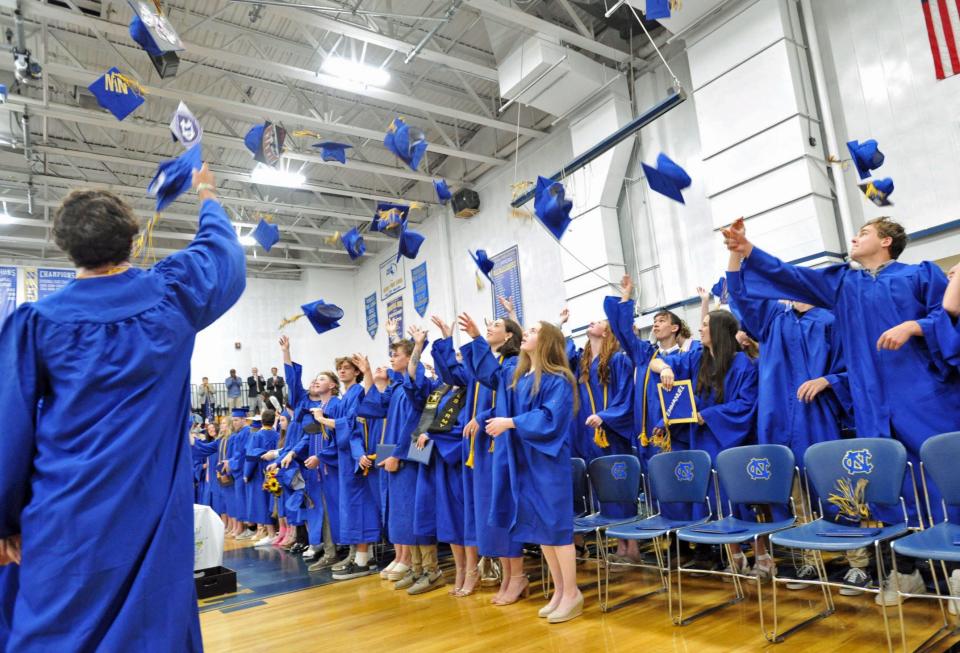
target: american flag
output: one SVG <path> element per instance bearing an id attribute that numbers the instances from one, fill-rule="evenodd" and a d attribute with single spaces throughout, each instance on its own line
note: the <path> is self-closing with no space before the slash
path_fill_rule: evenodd
<path id="1" fill-rule="evenodd" d="M 957 38 L 960 34 L 960 0 L 921 0 L 924 18 L 934 65 L 935 73 L 938 80 L 960 73 L 960 57 Z"/>

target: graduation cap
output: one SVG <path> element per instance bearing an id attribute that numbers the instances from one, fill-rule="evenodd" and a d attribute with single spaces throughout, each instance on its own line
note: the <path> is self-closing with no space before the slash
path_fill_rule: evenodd
<path id="1" fill-rule="evenodd" d="M 560 240 L 571 221 L 569 214 L 572 207 L 572 202 L 565 199 L 565 190 L 561 182 L 555 182 L 538 175 L 534 199 L 535 214 L 554 237 Z"/>
<path id="2" fill-rule="evenodd" d="M 339 320 L 343 318 L 344 313 L 341 308 L 333 304 L 327 304 L 322 300 L 318 300 L 301 306 L 303 313 L 290 318 L 284 318 L 280 326 L 281 329 L 303 317 L 307 317 L 313 327 L 319 335 L 340 326 Z"/>
<path id="3" fill-rule="evenodd" d="M 413 260 L 417 257 L 420 247 L 426 238 L 423 235 L 409 229 L 405 221 L 401 228 L 397 258 L 397 262 L 402 256 Z"/>
<path id="4" fill-rule="evenodd" d="M 251 234 L 254 239 L 266 252 L 270 252 L 271 248 L 280 240 L 279 229 L 277 225 L 271 223 L 266 220 L 261 218 L 261 219 Z"/>
<path id="5" fill-rule="evenodd" d="M 124 120 L 128 115 L 144 104 L 143 89 L 137 82 L 121 74 L 118 68 L 113 67 L 106 73 L 91 84 L 88 88 L 95 97 L 99 105 L 109 111 L 120 121 Z"/>
<path id="6" fill-rule="evenodd" d="M 354 147 L 351 145 L 342 143 L 327 141 L 317 143 L 311 146 L 320 149 L 323 161 L 337 161 L 346 164 L 346 154 L 345 150 Z"/>
<path id="7" fill-rule="evenodd" d="M 369 230 L 383 233 L 393 237 L 399 237 L 400 229 L 406 222 L 411 206 L 382 202 L 378 203 Z"/>
<path id="8" fill-rule="evenodd" d="M 670 0 L 646 0 L 646 10 L 643 14 L 647 20 L 653 20 L 665 18 L 669 18 L 671 15 Z"/>
<path id="9" fill-rule="evenodd" d="M 452 197 L 452 193 L 449 188 L 445 179 L 439 179 L 432 181 L 439 201 L 445 205 Z"/>
<path id="10" fill-rule="evenodd" d="M 416 171 L 428 145 L 424 133 L 420 130 L 413 130 L 406 124 L 402 118 L 394 118 L 386 133 L 384 141 L 385 147 L 408 165 L 412 170 Z"/>
<path id="11" fill-rule="evenodd" d="M 184 147 L 188 149 L 200 141 L 202 137 L 203 130 L 198 120 L 185 104 L 181 101 L 170 122 L 170 129 L 172 134 L 173 140 L 181 143 Z"/>
<path id="12" fill-rule="evenodd" d="M 869 139 L 861 143 L 856 140 L 850 141 L 846 144 L 858 173 L 861 180 L 866 179 L 871 176 L 871 170 L 878 168 L 883 164 L 885 157 L 883 153 L 879 151 L 877 141 L 873 139 Z"/>
<path id="13" fill-rule="evenodd" d="M 234 408 L 231 412 L 231 417 L 242 418 L 246 419 L 247 415 L 247 408 Z"/>
<path id="14" fill-rule="evenodd" d="M 193 171 L 201 169 L 202 165 L 201 145 L 196 144 L 178 157 L 161 163 L 156 174 L 148 187 L 148 195 L 157 197 L 156 212 L 161 211 L 183 193 L 191 188 L 193 180 Z"/>
<path id="15" fill-rule="evenodd" d="M 257 125 L 251 128 L 244 137 L 244 144 L 253 155 L 256 161 L 273 167 L 277 166 L 283 153 L 286 131 L 282 126 L 266 121 L 261 125 Z"/>
<path id="16" fill-rule="evenodd" d="M 894 183 L 890 177 L 866 182 L 858 185 L 860 189 L 864 194 L 866 198 L 873 202 L 876 206 L 881 207 L 889 206 L 893 204 L 887 197 L 894 191 Z"/>
<path id="17" fill-rule="evenodd" d="M 140 0 L 127 0 L 134 13 L 128 29 L 132 39 L 146 51 L 161 78 L 175 77 L 179 64 L 179 58 L 175 52 L 184 50 L 184 46 L 168 18 L 160 12 L 157 4 Z"/>
<path id="18" fill-rule="evenodd" d="M 727 285 L 726 276 L 722 276 L 711 288 L 711 294 L 718 299 L 721 304 L 729 304 L 728 288 Z"/>
<path id="19" fill-rule="evenodd" d="M 478 249 L 474 252 L 469 252 L 472 258 L 480 272 L 490 280 L 490 273 L 493 269 L 495 265 L 493 261 L 489 259 L 485 250 L 483 249 Z"/>
<path id="20" fill-rule="evenodd" d="M 681 191 L 692 185 L 692 180 L 684 169 L 661 152 L 658 156 L 655 168 L 643 163 L 641 164 L 649 185 L 652 190 L 681 203 L 685 203 Z"/>
<path id="21" fill-rule="evenodd" d="M 350 230 L 341 236 L 341 242 L 352 260 L 362 257 L 366 251 L 365 243 L 356 226 Z"/>
<path id="22" fill-rule="evenodd" d="M 251 426 L 255 428 L 262 428 L 262 416 L 259 414 L 251 418 Z"/>

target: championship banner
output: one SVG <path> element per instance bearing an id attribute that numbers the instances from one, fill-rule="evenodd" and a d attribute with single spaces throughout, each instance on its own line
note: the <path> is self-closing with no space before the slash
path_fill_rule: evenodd
<path id="1" fill-rule="evenodd" d="M 67 285 L 76 278 L 76 271 L 69 269 L 51 269 L 39 268 L 37 271 L 37 286 L 38 290 L 37 297 L 38 301 L 58 291 Z"/>
<path id="2" fill-rule="evenodd" d="M 403 338 L 405 332 L 404 328 L 403 309 L 403 298 L 402 294 L 387 302 L 387 317 L 388 321 L 397 320 L 397 334 L 399 338 Z M 388 353 L 389 351 L 389 344 L 388 346 Z"/>
<path id="3" fill-rule="evenodd" d="M 508 318 L 507 313 L 498 300 L 503 297 L 512 301 L 514 309 L 522 325 L 524 318 L 519 266 L 518 247 L 516 245 L 491 257 L 494 267 L 489 274 L 493 287 L 493 309 L 494 319 Z"/>
<path id="4" fill-rule="evenodd" d="M 427 273 L 427 263 L 424 262 L 411 269 L 411 275 L 415 309 L 421 317 L 425 317 L 429 302 L 429 293 Z"/>
<path id="5" fill-rule="evenodd" d="M 368 334 L 373 340 L 378 330 L 378 322 L 377 299 L 376 291 L 365 298 L 365 303 L 366 325 Z"/>
<path id="6" fill-rule="evenodd" d="M 38 296 L 37 272 L 36 268 L 29 267 L 24 269 L 24 302 L 37 302 Z"/>
<path id="7" fill-rule="evenodd" d="M 393 256 L 390 259 L 380 264 L 380 276 L 381 294 L 380 299 L 385 300 L 389 297 L 405 288 L 404 263 L 404 257 L 397 261 Z"/>
<path id="8" fill-rule="evenodd" d="M 695 423 L 699 420 L 691 380 L 676 380 L 670 390 L 665 390 L 661 383 L 657 384 L 661 408 L 665 424 L 669 425 L 674 424 Z"/>
<path id="9" fill-rule="evenodd" d="M 4 322 L 7 317 L 13 313 L 16 307 L 17 278 L 18 278 L 17 268 L 13 266 L 0 266 L 0 325 Z"/>

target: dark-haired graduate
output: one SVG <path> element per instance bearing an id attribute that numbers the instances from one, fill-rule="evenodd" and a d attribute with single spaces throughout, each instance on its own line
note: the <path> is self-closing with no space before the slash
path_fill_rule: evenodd
<path id="1" fill-rule="evenodd" d="M 263 458 L 266 453 L 275 449 L 279 439 L 279 434 L 274 428 L 277 417 L 275 410 L 267 409 L 261 414 L 261 427 L 252 433 L 247 443 L 245 453 L 244 473 L 248 495 L 248 514 L 251 522 L 258 525 L 260 538 L 254 545 L 259 547 L 272 545 L 276 533 L 273 523 L 273 497 L 264 487 L 266 467 L 270 464 Z"/>
<path id="2" fill-rule="evenodd" d="M 464 313 L 457 318 L 460 327 L 472 340 L 461 347 L 463 368 L 468 378 L 470 419 L 464 429 L 468 451 L 464 465 L 467 470 L 472 470 L 475 525 L 480 556 L 500 559 L 503 572 L 500 589 L 491 602 L 496 605 L 506 605 L 516 602 L 526 590 L 528 582 L 523 570 L 523 542 L 513 539 L 508 528 L 490 523 L 493 498 L 493 458 L 495 451 L 495 443 L 486 430 L 486 422 L 495 415 L 497 394 L 503 392 L 511 379 L 518 360 L 523 333 L 519 324 L 513 319 L 497 319 L 487 324 L 485 337 L 481 337 L 479 328 L 470 316 Z M 479 579 L 479 573 L 472 575 L 468 571 L 461 593 L 472 591 Z M 451 365 L 451 351 L 444 358 L 447 367 Z"/>
<path id="3" fill-rule="evenodd" d="M 0 649 L 8 651 L 201 651 L 202 647 L 193 576 L 191 460 L 188 428 L 190 359 L 196 333 L 228 311 L 245 287 L 245 257 L 233 227 L 216 198 L 213 176 L 205 165 L 192 180 L 202 202 L 197 235 L 187 247 L 144 271 L 129 263 L 138 224 L 132 209 L 114 194 L 96 190 L 74 191 L 63 202 L 54 219 L 53 238 L 79 269 L 76 280 L 48 298 L 19 306 L 0 331 L 0 361 L 18 381 L 0 385 L 1 405 L 19 407 L 6 415 L 0 454 Z M 62 534 L 76 530 L 85 534 L 66 543 Z"/>
<path id="4" fill-rule="evenodd" d="M 539 543 L 556 587 L 551 601 L 537 613 L 552 623 L 565 622 L 582 614 L 583 596 L 576 585 L 576 556 L 573 541 L 573 492 L 571 478 L 569 423 L 577 411 L 576 385 L 565 352 L 565 338 L 557 326 L 544 322 L 532 324 L 524 334 L 518 363 L 511 379 L 502 379 L 503 389 L 497 397 L 496 416 L 486 420 L 486 432 L 497 441 L 494 459 L 494 496 L 490 520 L 495 525 L 507 528 L 515 541 Z M 523 589 L 529 589 L 529 579 Z"/>
<path id="5" fill-rule="evenodd" d="M 960 373 L 938 354 L 935 327 L 944 314 L 941 304 L 947 284 L 946 275 L 932 262 L 910 265 L 897 262 L 908 241 L 903 226 L 884 216 L 867 222 L 853 239 L 849 256 L 859 267 L 844 263 L 817 270 L 788 264 L 753 246 L 747 238 L 742 217 L 722 232 L 727 248 L 742 257 L 741 271 L 744 288 L 749 296 L 775 299 L 785 297 L 835 311 L 853 400 L 855 426 L 859 437 L 894 437 L 903 443 L 914 466 L 918 465 L 920 448 L 928 437 L 960 429 Z M 924 582 L 909 558 L 898 557 L 898 570 L 892 571 L 874 600 L 881 605 L 897 605 L 898 599 L 892 573 L 898 573 L 899 589 L 910 594 L 924 591 Z M 890 524 L 904 519 L 899 507 L 890 511 L 878 506 L 871 508 L 873 518 Z M 909 474 L 904 480 L 903 497 L 913 497 Z M 939 493 L 931 481 L 931 505 L 939 505 Z M 916 518 L 912 500 L 907 501 L 912 523 Z"/>

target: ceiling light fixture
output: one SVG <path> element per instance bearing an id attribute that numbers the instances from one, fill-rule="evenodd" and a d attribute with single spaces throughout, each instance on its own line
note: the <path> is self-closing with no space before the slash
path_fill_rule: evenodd
<path id="1" fill-rule="evenodd" d="M 242 246 L 247 247 L 251 247 L 256 245 L 256 242 L 252 235 L 248 234 L 239 237 L 239 241 Z"/>
<path id="2" fill-rule="evenodd" d="M 251 173 L 251 181 L 256 184 L 294 188 L 300 188 L 305 184 L 306 180 L 305 176 L 299 172 L 294 172 L 287 170 L 281 170 L 262 164 L 258 164 Z"/>
<path id="3" fill-rule="evenodd" d="M 331 75 L 365 85 L 381 87 L 390 82 L 390 75 L 385 69 L 338 56 L 329 56 L 323 61 L 322 70 Z"/>
<path id="4" fill-rule="evenodd" d="M 4 225 L 12 223 L 12 216 L 8 213 L 7 204 L 4 200 L 2 203 L 2 213 L 0 213 L 0 224 L 4 224 Z"/>

